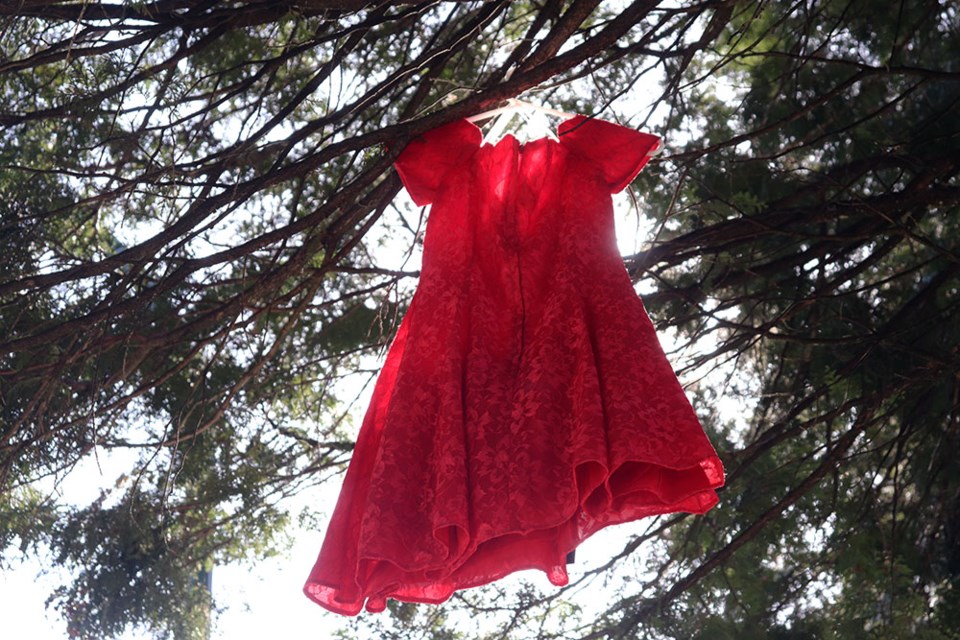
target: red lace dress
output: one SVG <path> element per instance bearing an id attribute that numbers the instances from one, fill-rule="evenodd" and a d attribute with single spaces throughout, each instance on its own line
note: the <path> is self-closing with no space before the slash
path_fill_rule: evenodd
<path id="1" fill-rule="evenodd" d="M 660 346 L 653 327 L 631 283 L 616 244 L 611 194 L 626 187 L 645 163 L 657 137 L 579 114 L 558 126 L 558 140 L 545 138 L 522 144 L 509 134 L 494 145 L 481 143 L 482 130 L 465 119 L 438 127 L 409 142 L 395 165 L 414 203 L 432 206 L 425 232 L 420 281 L 379 374 L 323 545 L 303 591 L 324 608 L 347 615 L 384 610 L 387 598 L 439 604 L 459 589 L 485 584 L 522 569 L 542 569 L 554 585 L 567 584 L 566 555 L 601 527 L 670 512 L 704 513 L 718 502 L 714 489 L 724 484 L 724 471 Z"/>

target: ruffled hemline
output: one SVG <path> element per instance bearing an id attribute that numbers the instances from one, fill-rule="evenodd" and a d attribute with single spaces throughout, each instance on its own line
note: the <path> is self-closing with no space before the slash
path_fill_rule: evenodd
<path id="1" fill-rule="evenodd" d="M 541 570 L 555 586 L 565 586 L 569 581 L 566 566 L 567 555 L 593 534 L 606 527 L 647 517 L 672 513 L 703 514 L 718 503 L 716 489 L 724 484 L 723 466 L 718 458 L 709 456 L 693 467 L 674 469 L 658 464 L 628 461 L 611 473 L 605 472 L 601 463 L 585 462 L 577 466 L 575 476 L 580 498 L 574 511 L 554 525 L 523 531 L 505 532 L 483 540 L 471 541 L 457 565 L 404 568 L 391 558 L 367 557 L 361 559 L 362 571 L 358 570 L 346 583 L 323 578 L 321 564 L 316 565 L 303 589 L 306 596 L 324 608 L 341 615 L 354 616 L 363 611 L 377 613 L 385 610 L 387 599 L 415 603 L 440 604 L 449 599 L 456 591 L 488 584 L 521 570 Z M 367 576 L 362 582 L 357 578 L 362 574 Z"/>

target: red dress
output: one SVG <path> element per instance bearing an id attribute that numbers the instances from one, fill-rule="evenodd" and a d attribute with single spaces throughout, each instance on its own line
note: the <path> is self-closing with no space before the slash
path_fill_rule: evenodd
<path id="1" fill-rule="evenodd" d="M 321 551 L 303 591 L 324 608 L 347 615 L 384 610 L 387 598 L 439 604 L 459 589 L 485 584 L 522 569 L 542 569 L 554 585 L 567 584 L 566 554 L 602 527 L 668 512 L 704 513 L 718 502 L 714 489 L 724 484 L 724 471 L 660 346 L 653 327 L 624 267 L 616 242 L 611 194 L 626 187 L 645 163 L 658 138 L 619 125 L 578 115 L 558 126 L 559 141 L 545 138 L 522 144 L 509 134 L 494 145 L 482 144 L 481 129 L 464 119 L 434 129 L 408 143 L 395 165 L 414 203 L 432 206 L 425 233 L 420 281 L 379 374 Z"/>

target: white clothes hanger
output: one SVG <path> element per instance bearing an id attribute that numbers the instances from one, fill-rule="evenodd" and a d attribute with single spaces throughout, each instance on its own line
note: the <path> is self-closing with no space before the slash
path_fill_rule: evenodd
<path id="1" fill-rule="evenodd" d="M 471 116 L 465 119 L 472 122 L 498 116 L 492 128 L 484 137 L 484 142 L 491 142 L 501 138 L 506 127 L 517 114 L 521 115 L 526 123 L 539 135 L 557 140 L 557 136 L 546 117 L 547 114 L 568 119 L 576 115 L 537 105 L 517 99 L 512 98 L 507 100 L 507 105 Z"/>
<path id="2" fill-rule="evenodd" d="M 514 113 L 520 110 L 526 110 L 544 113 L 564 118 L 571 118 L 578 114 L 572 114 L 541 106 L 514 98 L 509 98 L 506 106 L 490 110 L 468 117 L 467 120 L 473 122 L 491 117 L 497 115 L 510 112 Z"/>
<path id="3" fill-rule="evenodd" d="M 578 114 L 569 113 L 538 105 L 511 97 L 505 106 L 482 112 L 466 118 L 470 123 L 500 115 L 494 123 L 492 128 L 484 137 L 483 142 L 490 142 L 498 140 L 503 135 L 503 131 L 516 114 L 520 114 L 524 116 L 527 122 L 540 131 L 540 135 L 557 140 L 557 135 L 545 116 L 551 115 L 566 119 L 572 118 Z M 652 157 L 660 154 L 664 148 L 662 142 L 658 142 L 656 146 L 649 151 L 647 156 Z"/>

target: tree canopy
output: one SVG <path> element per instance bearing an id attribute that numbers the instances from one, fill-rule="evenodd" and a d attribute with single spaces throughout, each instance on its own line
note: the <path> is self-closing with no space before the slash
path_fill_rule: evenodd
<path id="1" fill-rule="evenodd" d="M 438 607 L 392 603 L 388 613 L 345 622 L 343 636 L 462 638 L 955 638 L 960 632 L 960 273 L 960 13 L 949 1 L 911 0 L 880 6 L 867 0 L 431 2 L 354 1 L 220 2 L 181 0 L 131 3 L 0 1 L 0 564 L 44 549 L 75 575 L 49 598 L 72 637 L 108 638 L 141 624 L 157 638 L 204 638 L 212 600 L 202 578 L 217 563 L 263 557 L 284 548 L 293 495 L 338 479 L 354 445 L 338 380 L 388 344 L 416 284 L 417 270 L 387 266 L 371 229 L 381 225 L 412 252 L 422 240 L 423 213 L 403 203 L 392 161 L 412 136 L 518 96 L 661 134 L 667 147 L 633 183 L 634 214 L 653 223 L 644 248 L 623 260 L 659 330 L 676 334 L 686 355 L 678 370 L 728 473 L 719 506 L 705 515 L 662 517 L 564 589 L 473 589 Z M 82 459 L 105 451 L 131 456 L 129 473 L 89 505 L 62 504 L 42 483 L 61 481 Z M 583 615 L 576 589 L 626 574 L 599 615 Z M 462 615 L 483 616 L 491 629 L 457 625 Z"/>

